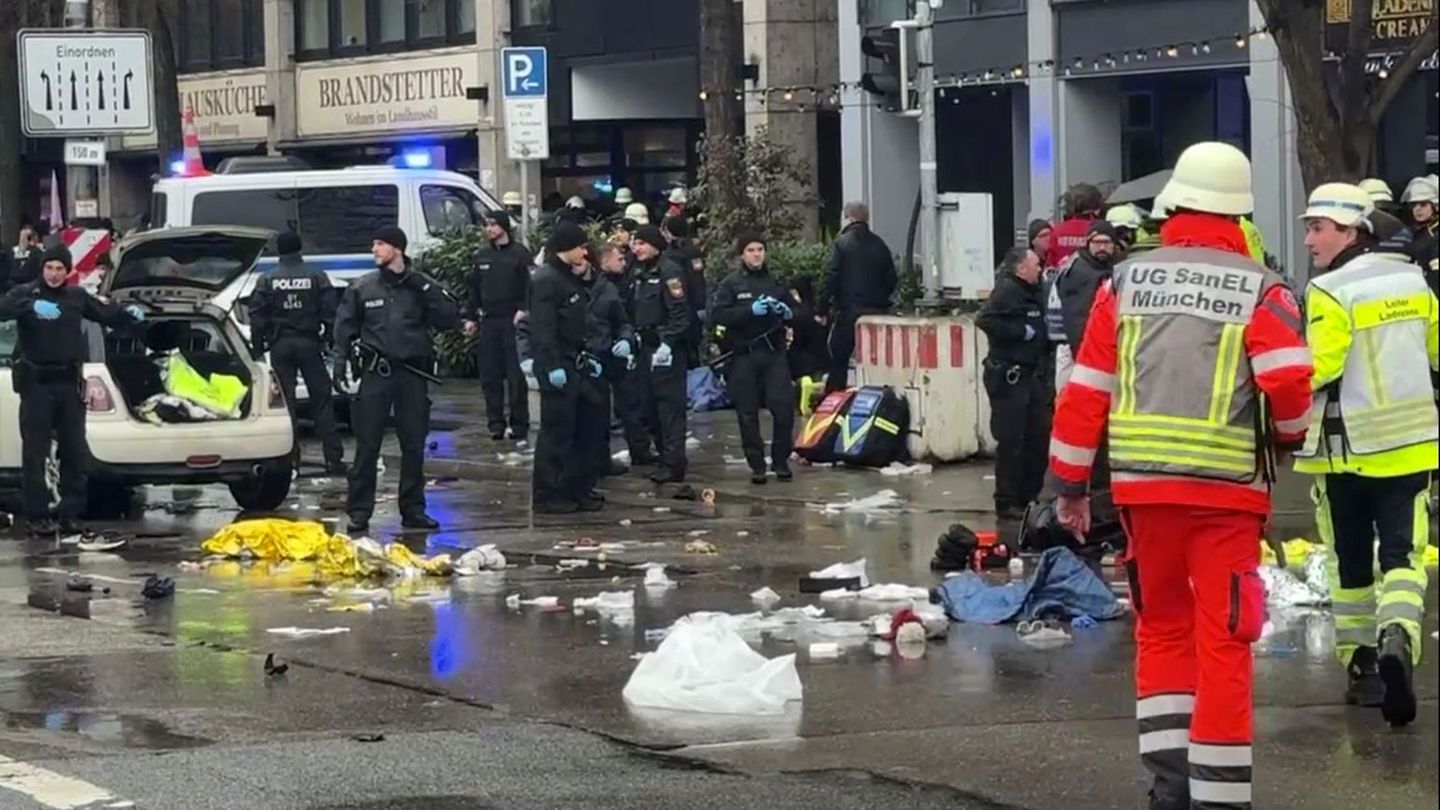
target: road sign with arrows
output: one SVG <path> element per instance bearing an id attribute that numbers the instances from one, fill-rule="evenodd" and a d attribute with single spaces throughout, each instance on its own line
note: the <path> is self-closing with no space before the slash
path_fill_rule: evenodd
<path id="1" fill-rule="evenodd" d="M 18 32 L 18 45 L 22 128 L 29 137 L 62 137 L 82 135 L 145 134 L 153 129 L 150 37 L 146 31 L 111 30 L 29 29 Z"/>

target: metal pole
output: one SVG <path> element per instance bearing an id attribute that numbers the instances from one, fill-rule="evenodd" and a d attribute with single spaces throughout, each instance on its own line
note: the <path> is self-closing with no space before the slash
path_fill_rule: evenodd
<path id="1" fill-rule="evenodd" d="M 531 217 L 528 173 L 529 173 L 528 161 L 523 160 L 519 162 L 521 207 L 521 240 L 528 239 Z"/>
<path id="2" fill-rule="evenodd" d="M 919 175 L 921 203 L 919 260 L 925 286 L 923 303 L 934 304 L 939 303 L 941 282 L 939 274 L 937 180 L 932 10 L 929 0 L 920 0 L 916 4 L 916 85 L 919 113 Z"/>
<path id="3" fill-rule="evenodd" d="M 80 217 L 99 217 L 98 184 L 98 171 L 97 167 L 67 165 L 66 172 L 70 223 Z M 88 29 L 90 25 L 90 0 L 67 0 L 64 11 L 64 24 L 67 29 Z"/>

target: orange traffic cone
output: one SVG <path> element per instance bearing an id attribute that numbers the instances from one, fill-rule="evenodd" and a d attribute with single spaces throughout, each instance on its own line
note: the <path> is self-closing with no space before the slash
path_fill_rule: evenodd
<path id="1" fill-rule="evenodd" d="M 198 132 L 195 125 L 193 107 L 187 104 L 182 115 L 183 165 L 182 175 L 189 177 L 202 176 L 210 174 L 204 165 L 200 149 Z"/>

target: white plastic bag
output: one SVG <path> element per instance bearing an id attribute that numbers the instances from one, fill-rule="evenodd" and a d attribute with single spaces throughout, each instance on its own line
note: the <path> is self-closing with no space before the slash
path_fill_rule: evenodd
<path id="1" fill-rule="evenodd" d="M 721 619 L 710 616 L 687 616 L 678 621 L 656 651 L 639 662 L 621 694 L 633 706 L 691 712 L 746 715 L 774 715 L 784 713 L 786 701 L 802 699 L 802 690 L 793 654 L 767 659 L 754 650 Z"/>
<path id="2" fill-rule="evenodd" d="M 868 587 L 870 583 L 867 572 L 867 562 L 865 558 L 848 563 L 836 563 L 818 571 L 813 571 L 808 575 L 813 579 L 850 579 L 858 577 L 862 588 Z"/>

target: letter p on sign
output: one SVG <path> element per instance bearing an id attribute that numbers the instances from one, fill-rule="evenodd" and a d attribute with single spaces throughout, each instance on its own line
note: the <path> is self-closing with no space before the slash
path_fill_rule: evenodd
<path id="1" fill-rule="evenodd" d="M 546 86 L 547 64 L 545 49 L 541 47 L 519 47 L 502 49 L 503 96 L 507 98 L 536 97 L 545 97 L 547 90 Z"/>

